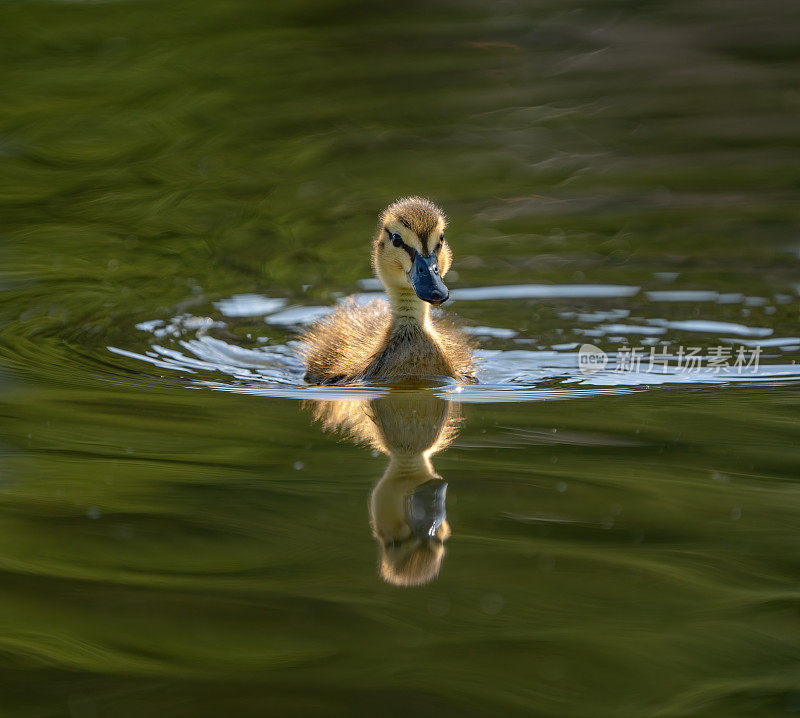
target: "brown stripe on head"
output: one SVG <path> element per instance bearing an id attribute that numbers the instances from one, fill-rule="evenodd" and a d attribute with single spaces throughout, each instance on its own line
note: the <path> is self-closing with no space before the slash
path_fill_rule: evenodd
<path id="1" fill-rule="evenodd" d="M 417 235 L 420 239 L 426 254 L 429 250 L 428 241 L 438 224 L 440 220 L 445 221 L 444 215 L 441 209 L 428 199 L 413 196 L 400 199 L 390 205 L 381 213 L 380 219 L 382 227 L 392 220 L 398 221 Z M 432 242 L 431 247 L 436 243 Z"/>

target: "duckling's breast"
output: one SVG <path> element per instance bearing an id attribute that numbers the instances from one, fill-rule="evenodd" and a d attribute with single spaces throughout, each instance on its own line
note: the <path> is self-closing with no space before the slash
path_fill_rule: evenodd
<path id="1" fill-rule="evenodd" d="M 390 328 L 388 341 L 385 348 L 366 370 L 364 378 L 368 379 L 389 378 L 414 375 L 454 377 L 454 371 L 444 352 L 442 347 L 435 334 L 414 321 L 395 325 Z"/>

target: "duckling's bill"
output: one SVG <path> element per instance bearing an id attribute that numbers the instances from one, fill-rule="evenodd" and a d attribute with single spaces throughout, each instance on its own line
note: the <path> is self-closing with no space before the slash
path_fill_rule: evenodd
<path id="1" fill-rule="evenodd" d="M 440 478 L 436 478 L 425 482 L 415 488 L 407 498 L 407 520 L 413 536 L 420 538 L 434 538 L 439 528 L 446 518 L 446 502 L 447 482 Z"/>
<path id="2" fill-rule="evenodd" d="M 436 254 L 432 252 L 427 258 L 419 252 L 415 252 L 412 266 L 408 273 L 408 278 L 415 293 L 422 300 L 434 305 L 440 305 L 448 299 L 449 291 L 442 279 L 439 272 Z"/>

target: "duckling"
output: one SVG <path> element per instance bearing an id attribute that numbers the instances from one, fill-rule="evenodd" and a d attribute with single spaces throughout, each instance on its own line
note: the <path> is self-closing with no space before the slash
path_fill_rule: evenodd
<path id="1" fill-rule="evenodd" d="M 313 326 L 303 338 L 301 349 L 306 365 L 305 381 L 314 384 L 342 384 L 365 380 L 390 380 L 402 377 L 436 376 L 452 378 L 461 382 L 474 382 L 473 341 L 448 322 L 431 317 L 430 306 L 439 306 L 449 298 L 449 291 L 442 280 L 452 264 L 452 254 L 445 237 L 446 220 L 442 210 L 429 200 L 419 197 L 406 197 L 391 204 L 381 213 L 372 244 L 372 262 L 375 273 L 386 290 L 388 301 L 377 300 L 361 305 L 351 299 Z"/>
<path id="2" fill-rule="evenodd" d="M 431 457 L 448 446 L 458 433 L 460 414 L 458 405 L 426 392 L 409 392 L 401 391 L 371 400 L 321 401 L 313 403 L 314 417 L 321 421 L 324 429 L 338 431 L 357 443 L 364 443 L 389 456 L 389 464 L 371 492 L 369 502 L 370 525 L 379 550 L 379 573 L 386 582 L 399 586 L 419 586 L 430 582 L 439 574 L 445 553 L 445 544 L 451 534 L 445 507 L 447 483 L 433 468 Z"/>

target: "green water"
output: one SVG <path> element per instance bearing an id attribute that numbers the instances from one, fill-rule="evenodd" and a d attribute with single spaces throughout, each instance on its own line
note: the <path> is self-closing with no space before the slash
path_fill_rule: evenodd
<path id="1" fill-rule="evenodd" d="M 800 713 L 800 483 L 800 347 L 797 298 L 800 281 L 799 8 L 785 2 L 613 2 L 383 3 L 222 1 L 0 3 L 0 715 L 18 717 L 329 715 L 766 716 Z M 629 293 L 455 300 L 451 308 L 482 337 L 483 383 L 466 391 L 313 393 L 300 385 L 291 342 L 303 326 L 225 310 L 225 301 L 245 293 L 284 300 L 284 307 L 329 306 L 369 276 L 369 240 L 378 210 L 409 192 L 431 196 L 446 208 L 455 260 L 451 290 L 512 285 L 631 286 Z M 448 483 L 447 516 L 451 532 L 437 578 L 420 587 L 397 587 L 381 578 L 369 499 L 398 445 L 427 447 L 443 426 L 450 432 L 431 462 Z M 670 378 L 578 374 L 574 347 L 586 340 L 612 351 L 623 339 L 700 346 L 765 341 L 761 371 L 751 377 Z M 355 436 L 313 418 L 319 400 L 351 400 L 351 421 L 373 416 L 375 431 Z M 256 361 L 276 347 L 267 372 Z"/>

